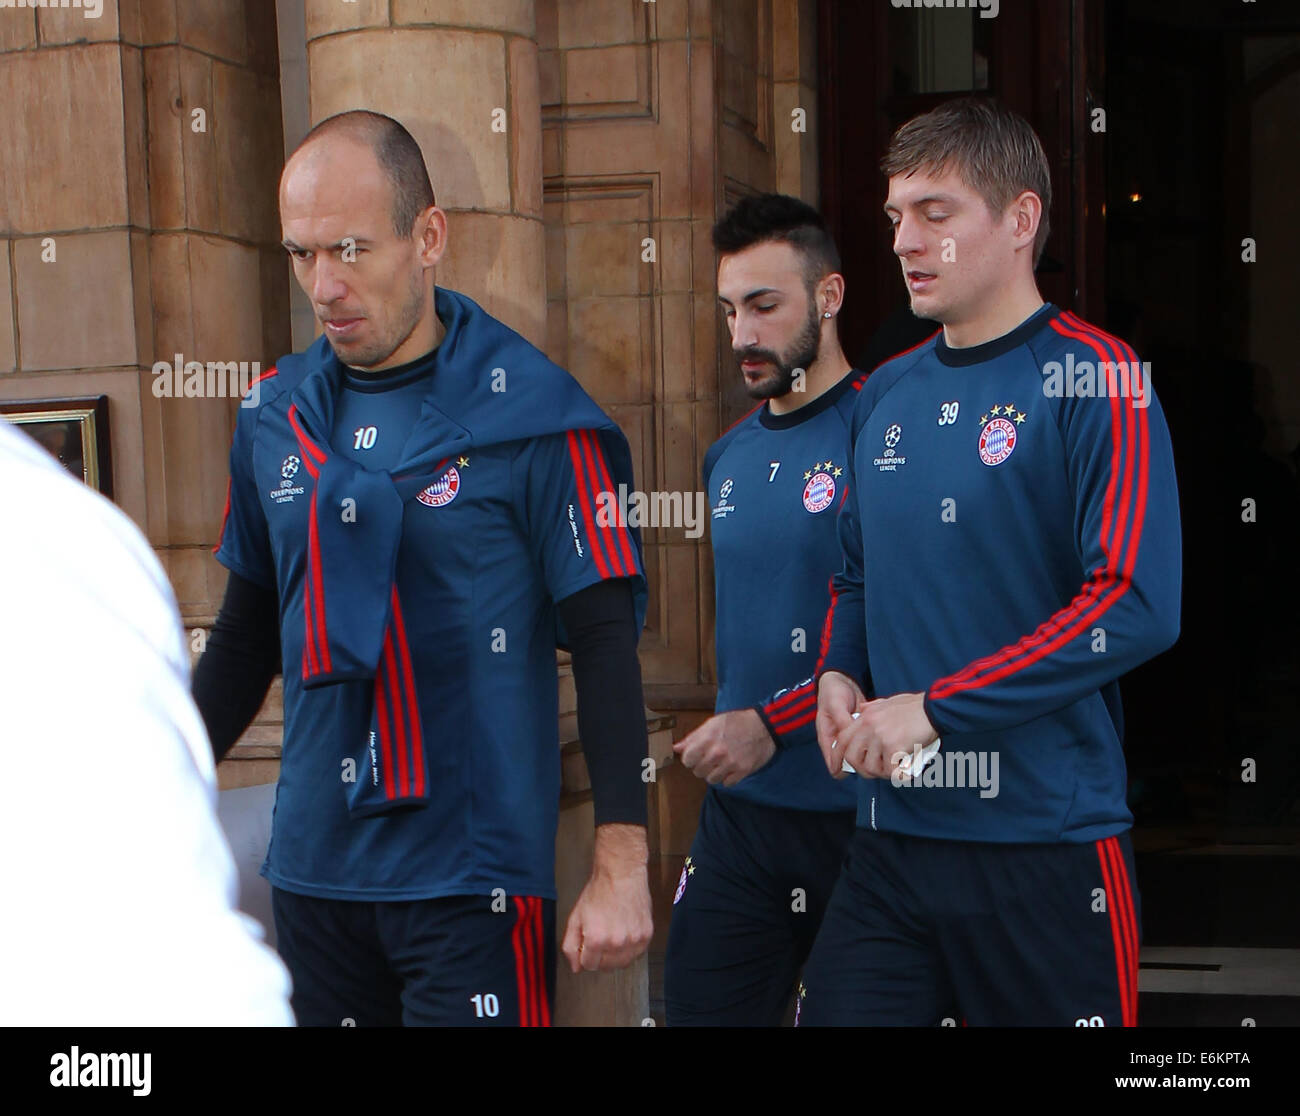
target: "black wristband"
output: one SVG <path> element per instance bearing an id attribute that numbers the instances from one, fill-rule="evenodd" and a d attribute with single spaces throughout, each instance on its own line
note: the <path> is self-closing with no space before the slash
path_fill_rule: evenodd
<path id="1" fill-rule="evenodd" d="M 777 750 L 782 750 L 786 745 L 779 733 L 776 731 L 761 702 L 751 707 L 757 714 L 762 722 L 764 727 Z"/>

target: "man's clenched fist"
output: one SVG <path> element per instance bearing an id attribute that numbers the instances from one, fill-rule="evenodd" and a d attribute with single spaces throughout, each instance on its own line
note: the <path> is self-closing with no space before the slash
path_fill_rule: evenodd
<path id="1" fill-rule="evenodd" d="M 759 714 L 753 708 L 722 713 L 713 717 L 672 747 L 685 767 L 712 784 L 731 786 L 765 765 L 775 755 L 775 745 Z"/>

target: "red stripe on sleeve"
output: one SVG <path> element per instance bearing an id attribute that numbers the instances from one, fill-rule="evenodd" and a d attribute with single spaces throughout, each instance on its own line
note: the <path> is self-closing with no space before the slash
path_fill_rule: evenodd
<path id="1" fill-rule="evenodd" d="M 610 577 L 609 567 L 601 547 L 601 541 L 595 528 L 595 515 L 587 490 L 587 480 L 581 459 L 579 445 L 575 432 L 569 431 L 566 436 L 577 487 L 579 510 L 588 526 L 588 538 L 596 568 L 602 578 Z"/>
<path id="2" fill-rule="evenodd" d="M 806 724 L 807 720 L 804 715 L 811 709 L 814 715 L 817 705 L 817 697 L 815 693 L 809 692 L 799 703 L 786 709 L 775 715 L 769 715 L 773 726 L 778 732 L 785 733 L 795 727 L 794 721 L 800 724 Z"/>
<path id="3" fill-rule="evenodd" d="M 599 494 L 609 490 L 602 484 L 588 438 L 589 431 L 577 431 L 580 456 L 593 497 L 593 506 L 599 509 Z M 615 542 L 613 528 L 608 524 L 599 527 L 599 522 L 593 514 L 593 531 L 599 531 L 608 557 L 612 576 L 625 576 L 620 555 Z"/>
<path id="4" fill-rule="evenodd" d="M 815 721 L 818 707 L 817 675 L 822 668 L 829 650 L 833 626 L 833 616 L 839 595 L 832 578 L 828 581 L 829 603 L 822 629 L 818 658 L 814 670 L 813 677 L 764 707 L 773 731 L 781 735 L 786 735 Z"/>
<path id="5" fill-rule="evenodd" d="M 1032 635 L 990 656 L 976 661 L 957 673 L 942 680 L 937 685 L 965 681 L 1012 658 L 1019 653 L 1036 646 L 1058 632 L 1084 609 L 1100 598 L 1113 580 L 1114 571 L 1118 564 L 1117 553 L 1108 541 L 1112 528 L 1115 493 L 1121 476 L 1122 438 L 1122 422 L 1116 423 L 1116 404 L 1112 399 L 1112 448 L 1110 478 L 1103 504 L 1103 515 L 1099 542 L 1107 557 L 1106 566 L 1094 571 L 1092 583 L 1067 606 L 1047 621 Z M 1051 325 L 1064 335 L 1082 340 L 1086 339 L 1061 327 L 1056 319 Z M 932 688 L 931 698 L 940 697 L 938 691 Z"/>
<path id="6" fill-rule="evenodd" d="M 773 715 L 785 712 L 791 704 L 799 702 L 812 691 L 812 682 L 810 680 L 787 692 L 771 702 L 766 706 L 766 710 Z"/>
<path id="7" fill-rule="evenodd" d="M 816 709 L 816 695 L 811 687 L 807 688 L 801 687 L 801 696 L 799 700 L 773 713 L 768 713 L 768 718 L 777 732 L 789 732 L 789 721 L 796 721 L 811 709 Z"/>
<path id="8" fill-rule="evenodd" d="M 819 651 L 818 663 L 814 674 L 820 669 L 828 653 L 832 637 L 834 612 L 837 604 L 839 593 L 835 586 L 832 578 L 829 584 L 829 590 L 830 598 L 827 612 L 824 621 Z"/>
<path id="9" fill-rule="evenodd" d="M 1137 490 L 1133 512 L 1134 528 L 1128 533 L 1129 545 L 1123 571 L 1124 578 L 1129 578 L 1136 563 L 1138 545 L 1145 516 L 1148 492 L 1149 473 L 1146 466 L 1149 456 L 1149 428 L 1146 408 L 1138 408 L 1137 422 L 1130 427 L 1128 444 L 1130 456 L 1143 463 L 1138 476 Z M 1138 365 L 1137 355 L 1131 347 L 1115 338 L 1096 332 L 1116 346 L 1116 353 L 1123 356 L 1132 376 L 1132 369 Z M 1133 446 L 1135 435 L 1137 444 L 1134 451 Z"/>
<path id="10" fill-rule="evenodd" d="M 626 526 L 617 521 L 607 529 L 617 542 L 623 563 L 623 576 L 632 576 L 636 570 L 633 544 Z M 608 465 L 597 435 L 592 430 L 582 432 L 588 442 L 590 450 L 597 464 L 604 490 L 613 493 L 617 492 L 608 471 Z"/>
<path id="11" fill-rule="evenodd" d="M 809 708 L 815 708 L 818 699 L 811 682 L 799 687 L 767 707 L 767 711 L 774 728 L 784 731 L 786 723 L 801 716 Z"/>
<path id="12" fill-rule="evenodd" d="M 1107 559 L 1105 566 L 1094 570 L 1089 585 L 1030 636 L 935 683 L 929 692 L 933 701 L 967 690 L 979 688 L 1028 666 L 1067 643 L 1112 607 L 1128 591 L 1141 533 L 1147 492 L 1146 422 L 1145 409 L 1137 421 L 1140 431 L 1135 431 L 1133 422 L 1125 422 L 1126 409 L 1114 394 L 1110 398 L 1112 421 L 1111 475 L 1106 493 L 1100 542 Z M 1050 325 L 1059 332 L 1090 345 L 1102 360 L 1107 359 L 1096 334 L 1075 332 L 1054 319 Z M 1135 471 L 1137 492 L 1135 514 L 1131 528 L 1127 521 Z M 1118 513 L 1107 523 L 1122 482 Z"/>
<path id="13" fill-rule="evenodd" d="M 817 713 L 816 703 L 814 702 L 812 708 L 803 715 L 796 719 L 780 726 L 775 726 L 778 732 L 784 735 L 803 727 L 815 721 Z"/>

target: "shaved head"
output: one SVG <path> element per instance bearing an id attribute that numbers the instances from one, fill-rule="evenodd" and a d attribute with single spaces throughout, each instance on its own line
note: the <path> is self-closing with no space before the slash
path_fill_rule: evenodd
<path id="1" fill-rule="evenodd" d="M 289 161 L 319 140 L 343 137 L 369 149 L 392 188 L 391 216 L 395 234 L 400 237 L 411 237 L 417 216 L 437 203 L 420 147 L 404 126 L 390 117 L 367 110 L 351 110 L 327 118 L 312 128 L 291 154 Z"/>

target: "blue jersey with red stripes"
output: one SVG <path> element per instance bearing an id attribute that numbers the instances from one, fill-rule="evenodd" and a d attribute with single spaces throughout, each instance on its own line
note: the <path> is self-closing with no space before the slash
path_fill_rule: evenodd
<path id="1" fill-rule="evenodd" d="M 835 518 L 849 491 L 849 425 L 854 403 L 866 377 L 855 370 L 818 398 L 792 412 L 775 415 L 765 403 L 728 430 L 707 452 L 703 470 L 709 502 L 715 577 L 718 713 L 755 706 L 778 741 L 779 751 L 768 765 L 723 792 L 763 804 L 817 811 L 852 810 L 857 799 L 853 789 L 831 779 L 815 743 L 816 696 L 812 681 L 820 654 L 832 578 L 841 565 Z"/>
<path id="2" fill-rule="evenodd" d="M 1130 346 L 1048 303 L 1008 335 L 971 348 L 950 348 L 941 335 L 876 370 L 861 392 L 853 420 L 854 490 L 839 519 L 845 566 L 838 578 L 825 668 L 870 678 L 878 697 L 923 691 L 927 713 L 943 743 L 919 784 L 859 778 L 859 825 L 929 837 L 1012 842 L 1086 842 L 1118 834 L 1129 827 L 1118 678 L 1174 643 L 1179 629 L 1181 545 L 1177 492 L 1168 430 L 1148 375 Z"/>
<path id="3" fill-rule="evenodd" d="M 232 449 L 229 510 L 217 558 L 240 575 L 279 592 L 286 725 L 272 836 L 263 873 L 276 887 L 322 898 L 399 900 L 491 892 L 552 897 L 560 776 L 555 648 L 565 640 L 554 603 L 606 578 L 633 578 L 639 627 L 646 599 L 639 533 L 599 513 L 599 494 L 633 482 L 627 439 L 566 372 L 463 295 L 437 287 L 434 305 L 447 333 L 434 353 L 417 414 L 404 386 L 358 400 L 326 340 L 282 361 L 260 387 L 258 406 L 241 408 Z M 389 456 L 393 440 L 401 443 L 387 468 L 366 468 L 366 445 Z"/>

